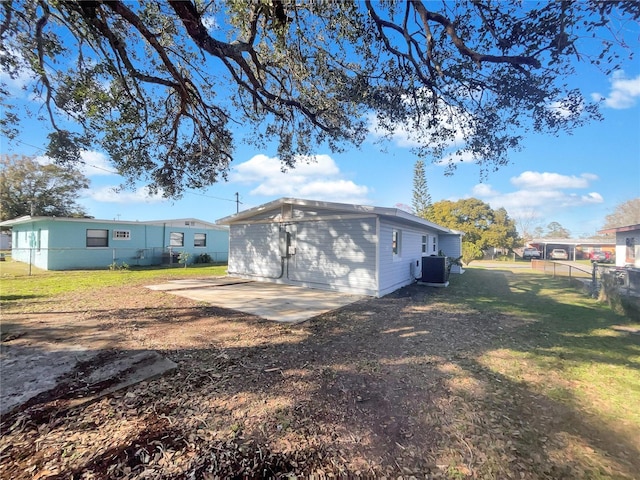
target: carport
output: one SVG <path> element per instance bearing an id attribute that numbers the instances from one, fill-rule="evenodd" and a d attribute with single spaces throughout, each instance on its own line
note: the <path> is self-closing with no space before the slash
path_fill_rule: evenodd
<path id="1" fill-rule="evenodd" d="M 577 239 L 555 238 L 540 238 L 527 241 L 528 245 L 538 248 L 542 253 L 543 259 L 547 259 L 551 250 L 557 248 L 561 248 L 567 251 L 570 260 L 577 261 L 584 250 L 591 248 L 599 248 L 615 246 L 615 241 L 608 239 Z"/>
<path id="2" fill-rule="evenodd" d="M 201 301 L 217 307 L 240 311 L 278 322 L 294 324 L 353 303 L 365 297 L 337 292 L 273 283 L 255 281 L 231 277 L 217 277 L 208 279 L 185 279 L 171 281 L 163 284 L 148 286 L 151 290 L 162 291 L 194 300 Z"/>

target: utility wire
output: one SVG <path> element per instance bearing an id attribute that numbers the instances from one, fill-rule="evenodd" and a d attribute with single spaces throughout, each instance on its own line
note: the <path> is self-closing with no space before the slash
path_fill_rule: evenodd
<path id="1" fill-rule="evenodd" d="M 244 203 L 238 199 L 240 198 L 232 199 L 224 198 L 205 194 L 194 191 L 187 190 L 185 193 L 204 197 L 218 200 L 232 202 L 237 204 L 242 204 Z M 99 166 L 87 163 L 85 160 L 79 159 L 77 161 L 82 164 L 86 166 L 112 174 L 119 175 L 118 171 L 113 171 Z M 43 153 L 46 151 L 42 148 L 25 142 L 21 140 L 12 140 L 15 142 L 38 150 Z"/>

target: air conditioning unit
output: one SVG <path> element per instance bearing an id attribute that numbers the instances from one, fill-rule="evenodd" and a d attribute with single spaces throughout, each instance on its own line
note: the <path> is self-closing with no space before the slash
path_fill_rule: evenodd
<path id="1" fill-rule="evenodd" d="M 449 283 L 449 275 L 448 260 L 446 256 L 437 256 L 428 256 L 422 257 L 422 272 L 421 283 L 431 286 L 441 286 L 446 287 Z"/>

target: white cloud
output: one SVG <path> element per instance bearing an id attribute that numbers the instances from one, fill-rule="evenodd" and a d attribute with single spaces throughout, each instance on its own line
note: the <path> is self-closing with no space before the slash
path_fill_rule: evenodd
<path id="1" fill-rule="evenodd" d="M 150 195 L 148 188 L 144 186 L 133 191 L 119 190 L 117 186 L 105 186 L 97 189 L 90 189 L 85 191 L 85 197 L 99 202 L 125 204 L 123 203 L 160 203 L 167 200 L 162 197 L 161 193 L 154 195 Z"/>
<path id="2" fill-rule="evenodd" d="M 203 15 L 201 18 L 202 23 L 205 27 L 206 29 L 210 31 L 216 30 L 220 27 L 215 16 L 211 15 Z"/>
<path id="3" fill-rule="evenodd" d="M 103 153 L 95 151 L 82 151 L 80 156 L 84 164 L 80 166 L 80 170 L 87 176 L 110 175 L 117 175 L 107 158 Z"/>
<path id="4" fill-rule="evenodd" d="M 32 83 L 36 78 L 34 74 L 24 67 L 26 63 L 21 55 L 15 51 L 16 50 L 0 48 L 0 56 L 10 56 L 17 57 L 18 62 L 21 66 L 18 70 L 17 74 L 13 79 L 4 69 L 0 71 L 0 83 L 4 84 L 12 97 L 19 98 L 27 98 L 29 94 L 27 92 L 26 87 Z"/>
<path id="5" fill-rule="evenodd" d="M 391 127 L 391 131 L 383 128 L 375 115 L 369 114 L 367 118 L 369 133 L 378 139 L 387 137 L 398 146 L 404 148 L 420 147 L 428 143 L 433 136 L 436 130 L 427 126 L 426 117 L 430 114 L 426 113 L 424 122 L 417 123 L 412 121 L 397 123 Z M 460 108 L 449 105 L 439 101 L 439 112 L 437 116 L 438 129 L 447 129 L 451 136 L 448 143 L 450 148 L 463 145 L 467 136 L 465 132 L 473 122 L 472 118 Z M 423 102 L 429 105 L 425 110 L 431 110 L 431 92 L 424 91 L 421 99 L 416 99 L 407 95 L 403 96 L 402 100 L 406 103 Z M 438 137 L 437 142 L 442 141 Z"/>
<path id="6" fill-rule="evenodd" d="M 249 192 L 253 195 L 276 196 L 288 196 L 311 199 L 351 203 L 368 203 L 369 188 L 344 178 L 344 175 L 331 157 L 327 155 L 318 155 L 310 159 L 300 159 L 297 163 L 295 168 L 290 168 L 286 173 L 282 171 L 282 164 L 279 159 L 262 155 L 256 155 L 249 160 L 238 165 L 232 169 L 229 179 L 233 182 L 258 185 Z"/>
<path id="7" fill-rule="evenodd" d="M 84 175 L 90 177 L 94 176 L 115 175 L 119 175 L 110 164 L 105 154 L 95 151 L 88 151 L 86 150 L 81 152 L 80 157 L 82 163 L 78 163 L 76 166 Z M 54 163 L 50 157 L 46 156 L 39 156 L 34 159 L 42 165 L 46 165 Z"/>
<path id="8" fill-rule="evenodd" d="M 512 218 L 528 217 L 543 218 L 553 218 L 563 210 L 578 207 L 583 207 L 604 202 L 602 195 L 596 192 L 582 193 L 574 191 L 589 188 L 592 182 L 598 180 L 598 176 L 588 173 L 583 173 L 578 176 L 569 176 L 556 173 L 527 171 L 516 177 L 511 178 L 511 182 L 517 189 L 511 192 L 501 192 L 496 190 L 488 184 L 477 184 L 472 191 L 473 196 L 489 203 L 493 209 L 504 207 Z"/>
<path id="9" fill-rule="evenodd" d="M 584 106 L 582 102 L 578 105 L 574 105 L 570 98 L 564 100 L 551 102 L 547 107 L 548 110 L 555 115 L 557 119 L 562 120 L 567 119 L 571 117 L 579 117 L 584 110 Z"/>
<path id="10" fill-rule="evenodd" d="M 481 183 L 473 187 L 472 192 L 473 196 L 486 197 L 492 197 L 500 194 L 489 185 L 490 184 Z"/>
<path id="11" fill-rule="evenodd" d="M 618 109 L 626 109 L 634 106 L 638 97 L 640 97 L 640 75 L 630 79 L 625 77 L 624 71 L 616 71 L 610 80 L 611 86 L 610 93 L 606 96 L 596 92 L 591 94 L 592 99 L 595 101 L 603 100 L 605 105 L 611 108 Z"/>
<path id="12" fill-rule="evenodd" d="M 516 177 L 512 177 L 510 180 L 513 185 L 521 188 L 530 189 L 544 189 L 555 188 L 559 189 L 566 188 L 586 188 L 590 182 L 599 179 L 596 175 L 588 173 L 581 174 L 580 176 L 569 176 L 556 173 L 526 171 Z"/>
<path id="13" fill-rule="evenodd" d="M 475 162 L 476 160 L 471 152 L 465 151 L 461 153 L 454 152 L 447 155 L 435 164 L 439 165 L 446 166 L 450 163 L 454 164 L 461 163 L 468 163 Z"/>

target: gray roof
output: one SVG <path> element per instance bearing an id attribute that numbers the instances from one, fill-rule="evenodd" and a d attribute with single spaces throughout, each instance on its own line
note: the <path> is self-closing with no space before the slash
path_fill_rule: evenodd
<path id="1" fill-rule="evenodd" d="M 220 225 L 230 225 L 236 223 L 244 223 L 248 221 L 253 217 L 263 212 L 286 205 L 294 205 L 319 208 L 329 210 L 334 210 L 338 214 L 342 213 L 347 214 L 361 214 L 386 217 L 404 222 L 427 227 L 446 234 L 463 235 L 463 232 L 456 231 L 429 221 L 409 213 L 400 209 L 394 208 L 338 203 L 284 197 L 256 207 L 248 209 L 220 219 L 215 222 Z"/>
<path id="2" fill-rule="evenodd" d="M 222 230 L 227 228 L 212 223 L 193 218 L 173 219 L 150 221 L 135 221 L 119 220 L 97 219 L 90 217 L 66 217 L 44 216 L 27 216 L 29 215 L 13 219 L 0 222 L 0 226 L 5 227 L 10 227 L 16 225 L 46 221 L 65 222 L 92 223 L 105 223 L 117 225 L 144 224 L 149 225 L 185 226 L 187 222 L 194 222 L 202 225 L 209 229 Z"/>

